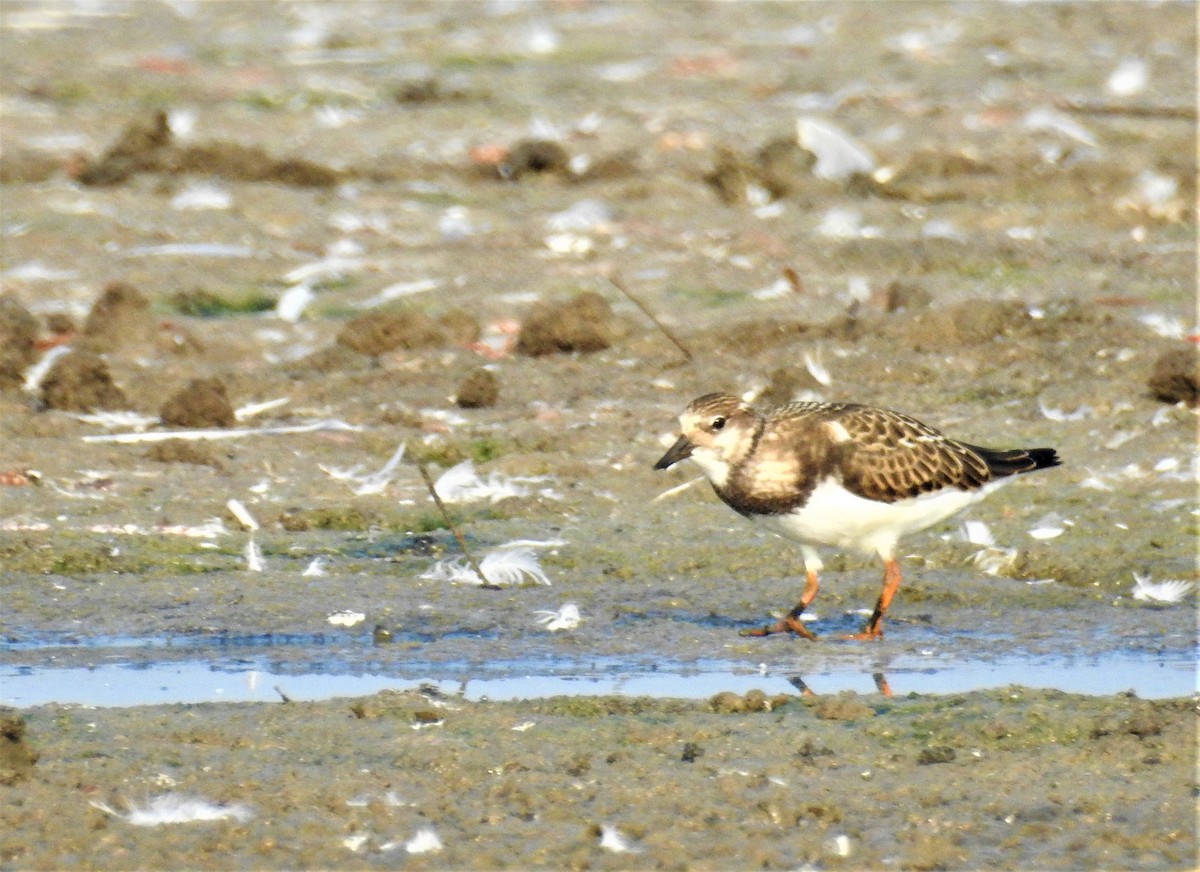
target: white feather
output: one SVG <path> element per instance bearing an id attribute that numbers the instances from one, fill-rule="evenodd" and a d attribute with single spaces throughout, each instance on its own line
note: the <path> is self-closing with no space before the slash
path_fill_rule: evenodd
<path id="1" fill-rule="evenodd" d="M 987 575 L 996 576 L 1007 574 L 1015 566 L 1019 553 L 1018 549 L 995 546 L 987 546 L 976 552 L 972 559 L 975 566 Z"/>
<path id="2" fill-rule="evenodd" d="M 135 826 L 155 826 L 165 824 L 216 821 L 231 819 L 243 822 L 253 817 L 253 813 L 247 806 L 240 804 L 218 805 L 204 799 L 174 793 L 170 793 L 154 798 L 144 808 L 130 804 L 128 814 L 122 814 L 103 803 L 91 802 L 93 806 L 110 815 L 118 817 Z"/>
<path id="3" fill-rule="evenodd" d="M 234 415 L 237 420 L 242 421 L 266 411 L 283 406 L 290 402 L 290 398 L 283 397 L 270 400 L 247 404 L 235 410 Z"/>
<path id="4" fill-rule="evenodd" d="M 502 586 L 523 584 L 529 581 L 549 586 L 551 583 L 531 547 L 509 543 L 487 553 L 479 563 L 479 567 L 489 584 Z M 451 558 L 439 561 L 420 577 L 424 579 L 462 584 L 482 584 L 479 578 L 464 558 Z"/>
<path id="5" fill-rule="evenodd" d="M 70 345 L 61 345 L 50 349 L 42 358 L 27 371 L 23 388 L 26 392 L 35 393 L 56 361 L 73 350 Z"/>
<path id="6" fill-rule="evenodd" d="M 966 520 L 962 526 L 962 533 L 963 537 L 967 542 L 985 547 L 991 547 L 995 545 L 995 539 L 989 528 L 985 522 L 974 520 Z"/>
<path id="7" fill-rule="evenodd" d="M 387 462 L 378 470 L 365 476 L 358 480 L 358 484 L 353 491 L 357 495 L 370 495 L 381 494 L 385 491 L 393 476 L 394 472 L 404 455 L 407 444 L 402 442 Z"/>
<path id="8" fill-rule="evenodd" d="M 419 854 L 435 852 L 442 850 L 444 846 L 436 832 L 430 827 L 423 827 L 416 832 L 413 837 L 403 843 L 407 854 Z M 381 847 L 382 850 L 388 850 L 390 844 Z"/>
<path id="9" fill-rule="evenodd" d="M 227 500 L 226 506 L 231 514 L 245 530 L 253 532 L 260 528 L 259 524 L 242 502 L 234 498 Z"/>
<path id="10" fill-rule="evenodd" d="M 531 491 L 521 483 L 545 480 L 544 477 L 514 477 L 506 476 L 494 471 L 488 475 L 486 479 L 479 476 L 472 461 L 466 460 L 443 473 L 435 483 L 434 487 L 440 498 L 447 503 L 459 503 L 476 501 L 486 499 L 494 503 L 506 498 L 527 496 Z"/>
<path id="11" fill-rule="evenodd" d="M 129 428 L 139 432 L 151 425 L 159 423 L 159 418 L 145 415 L 132 411 L 106 411 L 100 410 L 90 414 L 78 413 L 71 415 L 81 422 L 98 425 L 107 429 L 124 428 Z"/>
<path id="12" fill-rule="evenodd" d="M 280 296 L 275 309 L 276 316 L 282 320 L 291 323 L 297 323 L 304 311 L 315 298 L 315 294 L 308 284 L 298 284 L 291 287 Z"/>
<path id="13" fill-rule="evenodd" d="M 538 622 L 544 625 L 546 629 L 552 632 L 560 630 L 572 630 L 577 628 L 582 620 L 578 607 L 574 604 L 568 602 L 556 611 L 550 610 L 538 610 L 534 614 L 538 616 Z"/>
<path id="14" fill-rule="evenodd" d="M 1159 603 L 1175 603 L 1181 601 L 1193 587 L 1193 582 L 1180 580 L 1171 580 L 1160 582 L 1153 582 L 1151 576 L 1134 573 L 1135 586 L 1132 594 L 1135 599 L 1145 601 Z"/>
<path id="15" fill-rule="evenodd" d="M 1062 409 L 1047 406 L 1042 400 L 1038 401 L 1039 408 L 1042 414 L 1046 419 L 1058 422 L 1083 420 L 1089 418 L 1094 417 L 1094 411 L 1091 406 L 1083 405 L 1079 406 L 1075 411 L 1069 413 Z"/>
<path id="16" fill-rule="evenodd" d="M 823 386 L 828 386 L 832 383 L 832 379 L 827 368 L 824 365 L 819 354 L 816 357 L 806 350 L 803 355 L 803 359 L 807 370 L 814 379 Z"/>
<path id="17" fill-rule="evenodd" d="M 1055 538 L 1063 534 L 1068 523 L 1055 513 L 1051 513 L 1040 518 L 1028 532 L 1029 537 L 1042 540 Z"/>
<path id="18" fill-rule="evenodd" d="M 876 168 L 875 160 L 865 148 L 839 128 L 827 122 L 812 118 L 802 118 L 797 123 L 797 140 L 799 145 L 817 156 L 813 172 L 816 177 L 838 181 L 857 173 L 870 173 Z"/>
<path id="19" fill-rule="evenodd" d="M 262 572 L 265 568 L 265 562 L 263 558 L 261 550 L 252 537 L 247 543 L 244 553 L 248 571 L 257 572 Z"/>
<path id="20" fill-rule="evenodd" d="M 600 828 L 601 839 L 600 847 L 615 853 L 639 853 L 638 849 L 619 831 L 615 825 L 603 824 Z"/>

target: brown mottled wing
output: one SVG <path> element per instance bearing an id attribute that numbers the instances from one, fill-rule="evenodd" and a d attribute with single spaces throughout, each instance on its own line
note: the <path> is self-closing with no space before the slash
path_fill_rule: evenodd
<path id="1" fill-rule="evenodd" d="M 842 425 L 851 440 L 840 444 L 840 470 L 844 486 L 853 493 L 871 500 L 891 502 L 950 487 L 970 490 L 980 486 L 992 479 L 987 463 L 967 446 L 946 437 L 936 430 L 910 417 L 887 410 L 847 404 L 829 408 L 827 420 Z"/>

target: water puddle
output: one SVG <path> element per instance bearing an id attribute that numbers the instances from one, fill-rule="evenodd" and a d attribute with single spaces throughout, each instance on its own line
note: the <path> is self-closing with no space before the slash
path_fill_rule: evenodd
<path id="1" fill-rule="evenodd" d="M 864 657 L 857 667 L 786 663 L 750 668 L 746 664 L 719 660 L 651 663 L 615 657 L 570 661 L 549 657 L 483 664 L 408 660 L 398 662 L 362 661 L 363 651 L 323 645 L 318 637 L 249 637 L 205 646 L 183 646 L 182 659 L 168 660 L 160 656 L 169 647 L 159 640 L 125 640 L 118 653 L 89 662 L 48 666 L 44 663 L 0 663 L 0 704 L 19 707 L 56 703 L 109 706 L 240 701 L 316 700 L 369 695 L 385 689 L 402 690 L 430 684 L 473 701 L 609 695 L 702 699 L 724 690 L 743 693 L 756 688 L 769 694 L 809 692 L 821 695 L 849 690 L 870 694 L 887 685 L 893 694 L 943 694 L 1017 685 L 1094 695 L 1131 691 L 1143 698 L 1183 697 L 1198 692 L 1196 664 L 1187 656 L 1140 651 L 1114 652 L 1094 657 L 1052 658 L 1006 657 L 988 661 L 938 662 L 913 654 L 894 656 L 883 664 Z M 309 656 L 290 661 L 271 655 L 276 646 L 305 648 Z M 98 653 L 93 639 L 85 650 Z M 141 650 L 143 660 L 129 654 Z"/>

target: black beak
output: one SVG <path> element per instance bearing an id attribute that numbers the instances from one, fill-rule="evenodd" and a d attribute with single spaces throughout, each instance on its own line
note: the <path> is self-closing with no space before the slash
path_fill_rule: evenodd
<path id="1" fill-rule="evenodd" d="M 654 470 L 659 470 L 666 469 L 678 462 L 691 456 L 695 446 L 687 437 L 681 435 L 678 439 L 654 466 Z"/>

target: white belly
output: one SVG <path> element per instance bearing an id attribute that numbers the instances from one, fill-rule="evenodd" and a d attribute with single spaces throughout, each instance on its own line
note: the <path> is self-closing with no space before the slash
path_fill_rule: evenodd
<path id="1" fill-rule="evenodd" d="M 810 544 L 821 544 L 878 554 L 886 558 L 892 556 L 897 540 L 908 534 L 933 526 L 983 498 L 1002 482 L 995 482 L 973 491 L 947 489 L 891 503 L 876 502 L 854 495 L 832 480 L 826 480 L 815 488 L 807 503 L 799 509 L 786 515 L 755 516 L 755 520 L 783 535 Z"/>

